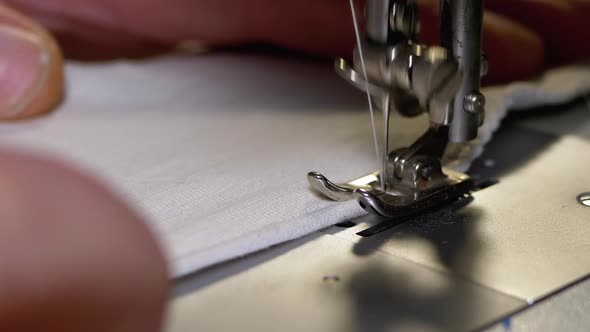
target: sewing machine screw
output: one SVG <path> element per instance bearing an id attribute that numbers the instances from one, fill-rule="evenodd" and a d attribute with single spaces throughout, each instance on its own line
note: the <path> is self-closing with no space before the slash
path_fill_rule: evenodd
<path id="1" fill-rule="evenodd" d="M 586 207 L 590 207 L 590 192 L 586 193 L 584 193 L 578 196 L 578 202 L 582 205 Z"/>
<path id="2" fill-rule="evenodd" d="M 432 166 L 426 166 L 422 168 L 420 172 L 420 176 L 425 180 L 430 180 L 433 172 L 434 170 Z"/>
<path id="3" fill-rule="evenodd" d="M 473 92 L 471 93 L 465 97 L 464 104 L 464 109 L 468 112 L 474 114 L 482 114 L 485 110 L 485 106 L 486 100 L 484 95 L 479 92 Z"/>

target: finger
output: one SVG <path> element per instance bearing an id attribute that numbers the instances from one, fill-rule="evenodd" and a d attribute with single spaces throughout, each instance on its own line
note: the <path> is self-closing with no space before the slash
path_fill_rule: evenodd
<path id="1" fill-rule="evenodd" d="M 535 31 L 542 37 L 546 47 L 546 59 L 549 64 L 560 64 L 585 58 L 590 56 L 590 44 L 587 37 L 590 26 L 590 1 L 584 0 L 515 0 L 511 1 L 499 0 L 486 0 L 486 6 L 491 9 L 524 25 Z M 523 48 L 523 53 L 527 53 L 527 49 Z"/>
<path id="2" fill-rule="evenodd" d="M 355 44 L 354 31 L 350 9 L 347 2 L 339 1 L 325 1 L 310 3 L 300 1 L 289 5 L 281 3 L 282 7 L 275 12 L 271 12 L 256 31 L 265 31 L 266 35 L 262 34 L 262 39 L 293 49 L 333 56 L 350 57 Z M 490 70 L 486 79 L 487 83 L 498 83 L 527 78 L 539 73 L 543 68 L 544 48 L 540 37 L 531 29 L 500 15 L 486 12 L 484 20 L 484 31 L 483 48 L 488 58 Z M 438 1 L 427 1 L 419 1 L 423 41 L 430 44 L 439 44 L 440 23 Z M 363 13 L 364 1 L 356 1 L 358 13 Z M 364 15 L 359 15 L 360 25 L 364 24 Z"/>
<path id="3" fill-rule="evenodd" d="M 46 31 L 28 19 L 8 8 L 0 5 L 0 65 L 1 69 L 0 74 L 0 120 L 7 120 L 20 119 L 48 112 L 56 106 L 61 99 L 63 91 L 63 63 L 61 54 L 56 43 Z"/>
<path id="4" fill-rule="evenodd" d="M 137 17 L 145 18 L 143 15 L 134 15 L 134 19 L 129 19 L 119 12 L 109 13 L 109 19 L 104 22 L 97 21 L 93 14 L 93 10 L 101 12 L 104 8 L 98 8 L 89 1 L 83 4 L 64 1 L 54 1 L 45 4 L 16 0 L 6 1 L 49 29 L 59 42 L 66 57 L 81 60 L 106 60 L 120 57 L 139 58 L 162 53 L 168 51 L 175 45 L 176 41 L 159 41 L 156 36 L 143 36 L 143 30 L 154 24 L 146 19 L 143 26 L 127 26 Z M 137 33 L 131 32 L 138 29 Z"/>
<path id="5" fill-rule="evenodd" d="M 139 218 L 110 193 L 88 177 L 55 162 L 14 152 L 0 151 L 0 182 L 5 190 L 0 193 L 0 268 L 0 327 L 0 331 L 95 332 L 115 332 L 134 331 L 157 332 L 161 326 L 164 307 L 168 294 L 167 268 L 161 253 L 151 234 Z"/>
<path id="6" fill-rule="evenodd" d="M 355 43 L 355 35 L 351 9 L 348 1 L 327 1 L 307 0 L 305 1 L 275 1 L 275 4 L 268 7 L 265 16 L 261 18 L 253 30 L 258 39 L 294 50 L 329 56 L 349 57 L 353 51 Z M 355 0 L 357 17 L 362 28 L 364 24 L 364 0 Z"/>
<path id="7" fill-rule="evenodd" d="M 140 5 L 151 9 L 142 15 L 136 15 L 138 3 L 134 1 L 125 2 L 109 1 L 86 1 L 87 7 L 68 0 L 55 0 L 42 6 L 38 3 L 21 0 L 9 0 L 13 3 L 43 19 L 70 45 L 74 44 L 92 54 L 111 51 L 107 54 L 115 56 L 119 53 L 129 53 L 135 50 L 150 49 L 150 43 L 160 43 L 170 45 L 188 39 L 205 41 L 214 45 L 238 44 L 254 42 L 270 43 L 294 50 L 329 56 L 351 56 L 355 40 L 350 8 L 348 2 L 340 0 L 313 0 L 289 1 L 261 0 L 248 2 L 236 0 L 221 4 L 217 1 L 202 0 L 189 2 L 167 3 L 159 1 L 143 1 Z M 524 78 L 536 74 L 540 69 L 543 57 L 543 46 L 538 36 L 530 29 L 498 15 L 487 15 L 484 24 L 484 49 L 489 54 L 490 68 L 489 81 L 496 82 Z M 438 1 L 421 1 L 425 40 L 429 40 L 428 36 L 438 36 Z M 357 0 L 358 13 L 362 13 L 365 1 Z M 101 47 L 87 47 L 88 41 Z M 363 15 L 358 15 L 362 26 Z"/>
<path id="8" fill-rule="evenodd" d="M 259 0 L 255 1 L 229 0 L 224 2 L 208 0 L 182 1 L 161 1 L 157 0 L 127 1 L 108 0 L 100 1 L 89 1 L 56 0 L 49 2 L 41 2 L 21 0 L 6 0 L 12 5 L 47 25 L 61 39 L 68 55 L 80 56 L 80 51 L 88 53 L 125 56 L 154 52 L 186 40 L 201 41 L 211 46 L 223 46 L 253 43 L 269 43 L 297 51 L 334 56 L 351 55 L 354 40 L 350 10 L 347 1 L 337 0 L 309 0 L 293 1 Z M 142 13 L 138 16 L 138 8 L 143 8 Z"/>
<path id="9" fill-rule="evenodd" d="M 237 0 L 224 2 L 205 0 L 188 1 L 133 0 L 129 1 L 109 0 L 54 0 L 50 2 L 19 0 L 5 0 L 10 4 L 41 22 L 56 35 L 68 57 L 86 60 L 97 60 L 121 57 L 137 58 L 161 53 L 173 49 L 178 43 L 188 40 L 195 40 L 214 45 L 232 45 L 250 42 L 246 29 L 247 17 L 257 16 L 257 12 L 253 10 L 247 1 Z"/>
<path id="10" fill-rule="evenodd" d="M 531 29 L 525 26 L 498 14 L 486 11 L 483 24 L 483 50 L 486 54 L 489 65 L 489 70 L 485 83 L 502 83 L 520 79 L 525 79 L 537 74 L 542 70 L 544 61 L 544 46 L 540 37 Z M 440 44 L 440 30 L 439 25 L 440 17 L 438 1 L 420 1 L 420 16 L 422 24 L 422 40 L 428 44 Z"/>
<path id="11" fill-rule="evenodd" d="M 146 40 L 135 36 L 125 35 L 119 32 L 100 28 L 89 29 L 87 33 L 80 33 L 84 30 L 80 28 L 61 33 L 55 33 L 56 38 L 62 47 L 65 56 L 70 59 L 85 61 L 104 61 L 122 57 L 130 59 L 141 59 L 169 52 L 173 49 L 176 43 L 162 43 Z M 119 36 L 116 38 L 105 38 L 115 34 Z M 79 27 L 83 26 L 80 23 Z"/>
<path id="12" fill-rule="evenodd" d="M 489 67 L 489 73 L 485 80 L 488 83 L 500 83 L 529 78 L 540 73 L 544 66 L 545 49 L 541 37 L 530 29 L 520 24 L 495 13 L 487 12 L 484 18 L 484 36 L 483 49 L 487 56 Z"/>

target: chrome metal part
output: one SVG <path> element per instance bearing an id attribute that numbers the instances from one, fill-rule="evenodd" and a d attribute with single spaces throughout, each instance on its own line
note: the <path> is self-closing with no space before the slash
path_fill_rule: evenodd
<path id="1" fill-rule="evenodd" d="M 418 17 L 418 10 L 416 4 L 412 1 L 402 1 L 398 0 L 393 2 L 391 9 L 390 20 L 390 26 L 391 30 L 402 34 L 408 39 L 412 40 L 416 39 L 420 29 Z"/>
<path id="2" fill-rule="evenodd" d="M 319 173 L 313 172 L 308 175 L 308 179 L 313 189 L 332 200 L 341 201 L 356 199 L 364 210 L 372 214 L 386 218 L 403 218 L 435 208 L 443 204 L 450 203 L 462 196 L 469 193 L 474 187 L 474 183 L 468 176 L 448 170 L 443 172 L 440 160 L 446 146 L 444 142 L 448 133 L 444 130 L 431 129 L 409 148 L 398 150 L 392 153 L 387 160 L 385 167 L 385 174 L 374 173 L 369 176 L 341 185 L 337 185 L 329 181 L 326 177 Z"/>
<path id="3" fill-rule="evenodd" d="M 348 183 L 340 185 L 332 183 L 322 174 L 314 172 L 308 174 L 308 180 L 313 189 L 324 196 L 336 201 L 344 201 L 356 199 L 364 210 L 372 214 L 386 218 L 403 218 L 427 211 L 452 202 L 474 189 L 474 183 L 468 176 L 448 170 L 443 172 L 440 160 L 445 148 L 446 130 L 431 129 L 416 142 L 411 147 L 395 151 L 389 156 L 384 167 L 385 174 L 375 173 Z"/>
<path id="4" fill-rule="evenodd" d="M 388 42 L 390 29 L 388 24 L 389 10 L 391 5 L 389 0 L 367 0 L 366 6 L 367 28 L 367 37 L 373 42 L 381 44 L 385 44 Z"/>
<path id="5" fill-rule="evenodd" d="M 485 97 L 482 93 L 478 92 L 473 92 L 465 97 L 464 102 L 464 108 L 467 112 L 478 115 L 482 114 L 484 111 L 486 101 Z"/>
<path id="6" fill-rule="evenodd" d="M 442 0 L 448 3 L 451 15 L 451 21 L 445 24 L 451 24 L 453 33 L 452 40 L 452 49 L 453 55 L 458 62 L 463 75 L 463 82 L 454 100 L 454 120 L 450 127 L 450 141 L 458 143 L 463 143 L 477 138 L 479 125 L 483 123 L 484 112 L 471 112 L 465 109 L 466 98 L 470 95 L 480 93 L 482 71 L 482 42 L 483 6 L 483 0 Z"/>
<path id="7" fill-rule="evenodd" d="M 586 193 L 585 193 L 578 196 L 578 202 L 582 205 L 586 207 L 590 207 L 590 192 Z"/>
<path id="8" fill-rule="evenodd" d="M 335 201 L 348 201 L 356 199 L 362 208 L 374 215 L 385 218 L 394 219 L 411 217 L 453 202 L 469 193 L 477 187 L 473 180 L 466 175 L 448 170 L 440 170 L 444 177 L 440 177 L 438 185 L 428 190 L 419 190 L 408 187 L 401 187 L 392 192 L 383 192 L 379 186 L 379 174 L 375 173 L 344 184 L 335 184 L 320 173 L 312 172 L 308 174 L 308 181 L 313 189 L 324 196 Z"/>
<path id="9" fill-rule="evenodd" d="M 354 195 L 363 209 L 372 214 L 385 218 L 403 218 L 412 216 L 429 211 L 436 208 L 453 202 L 462 196 L 470 193 L 474 186 L 473 181 L 467 178 L 459 177 L 457 178 L 445 177 L 445 184 L 430 192 L 418 191 L 414 192 L 415 196 L 411 196 L 411 194 L 395 195 L 379 191 L 362 189 L 355 190 Z"/>
<path id="10" fill-rule="evenodd" d="M 327 179 L 325 176 L 317 172 L 310 172 L 307 177 L 309 183 L 313 190 L 335 201 L 347 201 L 352 200 L 354 191 L 358 189 L 373 189 L 378 187 L 379 183 L 379 174 L 375 173 L 365 176 L 345 184 L 336 184 Z"/>
<path id="11" fill-rule="evenodd" d="M 381 48 L 367 45 L 363 48 L 370 89 L 373 95 L 392 94 L 392 105 L 396 111 L 404 115 L 413 116 L 420 114 L 426 111 L 430 112 L 432 122 L 439 125 L 447 125 L 451 123 L 453 114 L 450 106 L 462 82 L 462 75 L 455 61 L 449 57 L 448 52 L 442 47 L 429 47 L 418 45 L 401 44 L 390 48 L 386 52 Z M 336 68 L 340 75 L 362 90 L 366 90 L 363 77 L 360 73 L 360 55 L 356 53 L 355 58 L 354 69 L 342 59 L 337 60 Z"/>
<path id="12" fill-rule="evenodd" d="M 419 32 L 418 12 L 415 3 L 411 0 L 368 0 L 366 4 L 367 29 L 367 38 L 371 43 L 382 45 L 396 43 L 405 39 L 416 39 Z"/>
<path id="13" fill-rule="evenodd" d="M 387 95 L 390 95 L 389 102 L 390 109 L 407 117 L 413 117 L 421 114 L 425 111 L 420 105 L 419 101 L 413 96 L 407 93 L 400 88 L 396 89 L 387 90 L 387 88 L 373 84 L 372 82 L 368 82 L 369 91 L 376 101 L 380 109 L 384 110 L 386 109 L 382 102 Z M 335 61 L 335 69 L 338 75 L 359 89 L 365 92 L 367 85 L 362 74 L 356 71 L 350 66 L 346 60 L 340 58 Z"/>
<path id="14" fill-rule="evenodd" d="M 383 87 L 376 85 L 371 82 L 366 82 L 362 74 L 356 71 L 348 64 L 346 60 L 342 59 L 337 59 L 335 62 L 335 69 L 337 74 L 350 83 L 359 89 L 365 92 L 368 83 L 369 88 L 369 92 L 374 96 L 381 97 L 389 92 Z"/>
<path id="15" fill-rule="evenodd" d="M 364 41 L 359 39 L 352 66 L 342 59 L 336 61 L 336 70 L 340 76 L 370 95 L 369 100 L 382 110 L 384 121 L 383 138 L 380 151 L 383 161 L 382 169 L 373 175 L 370 183 L 336 185 L 319 173 L 311 173 L 308 177 L 313 188 L 328 198 L 339 201 L 357 199 L 363 208 L 373 214 L 388 218 L 401 217 L 454 201 L 471 190 L 473 183 L 467 176 L 454 174 L 450 175 L 442 169 L 441 159 L 449 142 L 463 143 L 475 138 L 484 119 L 485 107 L 485 98 L 480 91 L 481 78 L 487 71 L 487 61 L 481 50 L 483 11 L 482 0 L 441 0 L 442 18 L 442 46 L 422 45 L 417 40 L 419 27 L 417 6 L 413 0 L 368 0 L 366 10 L 367 33 Z M 406 116 L 413 116 L 427 112 L 432 127 L 410 147 L 393 151 L 389 149 L 389 122 L 393 111 Z"/>

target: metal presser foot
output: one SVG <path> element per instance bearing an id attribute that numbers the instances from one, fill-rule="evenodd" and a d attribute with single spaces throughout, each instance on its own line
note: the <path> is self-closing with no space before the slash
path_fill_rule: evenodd
<path id="1" fill-rule="evenodd" d="M 383 191 L 379 172 L 366 176 L 344 184 L 336 184 L 332 182 L 322 174 L 317 172 L 309 172 L 308 180 L 313 190 L 334 201 L 347 201 L 356 199 L 361 207 L 369 213 L 385 219 L 389 226 L 380 224 L 375 227 L 359 233 L 359 235 L 368 237 L 405 222 L 417 215 L 444 207 L 464 198 L 470 198 L 472 192 L 479 190 L 479 186 L 466 175 L 445 169 L 443 174 L 447 177 L 441 183 L 439 187 L 414 192 L 407 188 L 399 188 L 399 190 Z"/>
<path id="2" fill-rule="evenodd" d="M 350 64 L 341 59 L 336 62 L 336 70 L 342 78 L 367 93 L 371 110 L 373 105 L 384 114 L 384 135 L 381 147 L 377 147 L 383 163 L 380 171 L 345 184 L 334 184 L 321 174 L 315 172 L 308 174 L 308 180 L 314 189 L 328 198 L 339 201 L 356 199 L 364 210 L 371 214 L 399 222 L 416 215 L 460 201 L 480 187 L 466 175 L 443 169 L 441 161 L 449 142 L 461 144 L 477 138 L 479 128 L 485 119 L 485 97 L 480 93 L 481 78 L 487 73 L 487 63 L 482 51 L 483 0 L 441 0 L 441 45 L 425 45 L 420 42 L 418 6 L 414 0 L 367 0 L 365 11 L 365 29 L 360 29 L 354 7 L 351 2 L 357 40 L 357 46 Z M 410 147 L 393 151 L 389 150 L 389 124 L 392 111 L 411 118 L 426 112 L 432 127 Z M 359 33 L 365 31 L 364 37 Z"/>
<path id="3" fill-rule="evenodd" d="M 474 183 L 467 175 L 449 170 L 442 170 L 441 160 L 449 142 L 449 106 L 458 88 L 462 76 L 455 63 L 440 49 L 431 48 L 430 50 L 420 49 L 420 54 L 429 56 L 418 57 L 414 55 L 415 47 L 410 53 L 413 65 L 404 72 L 413 78 L 414 85 L 424 81 L 420 98 L 396 88 L 385 88 L 372 81 L 366 82 L 363 77 L 343 60 L 337 60 L 335 68 L 338 74 L 355 86 L 367 92 L 376 100 L 375 105 L 384 114 L 385 134 L 382 150 L 384 162 L 380 171 L 344 184 L 336 184 L 320 173 L 312 172 L 308 174 L 308 180 L 313 189 L 328 198 L 337 201 L 357 200 L 362 208 L 371 214 L 388 219 L 404 219 L 451 203 L 474 190 Z M 410 147 L 390 152 L 388 148 L 390 113 L 393 109 L 407 116 L 414 116 L 428 110 L 432 127 Z M 401 50 L 408 51 L 405 45 L 398 47 L 398 52 L 393 59 L 407 63 Z"/>
<path id="4" fill-rule="evenodd" d="M 410 147 L 391 153 L 386 163 L 385 170 L 368 175 L 344 184 L 336 184 L 320 173 L 312 172 L 308 174 L 308 180 L 313 190 L 334 201 L 347 201 L 356 199 L 364 210 L 373 215 L 393 221 L 404 221 L 414 216 L 451 204 L 460 199 L 468 196 L 479 187 L 469 176 L 451 170 L 443 169 L 439 160 L 432 156 L 438 154 L 431 148 L 436 147 L 440 148 L 440 140 L 444 142 L 444 138 L 447 133 L 444 129 L 432 129 Z M 369 232 L 364 234 L 374 235 Z"/>
<path id="5" fill-rule="evenodd" d="M 451 203 L 462 196 L 469 195 L 477 188 L 475 182 L 467 176 L 453 171 L 445 170 L 449 175 L 442 186 L 435 189 L 417 192 L 412 195 L 402 194 L 403 190 L 386 192 L 381 189 L 378 172 L 355 180 L 345 184 L 335 184 L 322 174 L 318 172 L 310 172 L 307 177 L 310 184 L 315 191 L 332 200 L 341 202 L 356 199 L 361 207 L 369 213 L 384 218 L 390 219 L 411 217 Z"/>

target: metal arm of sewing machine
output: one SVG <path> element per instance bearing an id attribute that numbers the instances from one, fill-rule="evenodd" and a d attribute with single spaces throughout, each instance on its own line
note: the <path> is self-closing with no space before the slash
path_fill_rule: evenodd
<path id="1" fill-rule="evenodd" d="M 367 0 L 366 15 L 366 37 L 356 49 L 352 66 L 340 58 L 336 63 L 336 69 L 339 74 L 354 85 L 370 94 L 375 104 L 384 113 L 385 127 L 383 167 L 381 171 L 343 185 L 336 185 L 319 173 L 310 173 L 307 178 L 314 189 L 335 200 L 346 200 L 356 198 L 364 209 L 373 214 L 389 218 L 406 217 L 450 202 L 469 193 L 475 186 L 466 175 L 443 169 L 441 159 L 449 142 L 462 143 L 475 139 L 484 118 L 485 97 L 480 93 L 480 83 L 487 70 L 487 64 L 481 50 L 483 11 L 483 0 L 441 0 L 441 45 L 423 45 L 418 42 L 419 26 L 417 5 L 411 0 Z M 410 147 L 389 152 L 389 124 L 391 112 L 397 112 L 405 116 L 414 116 L 428 112 L 431 128 Z"/>

